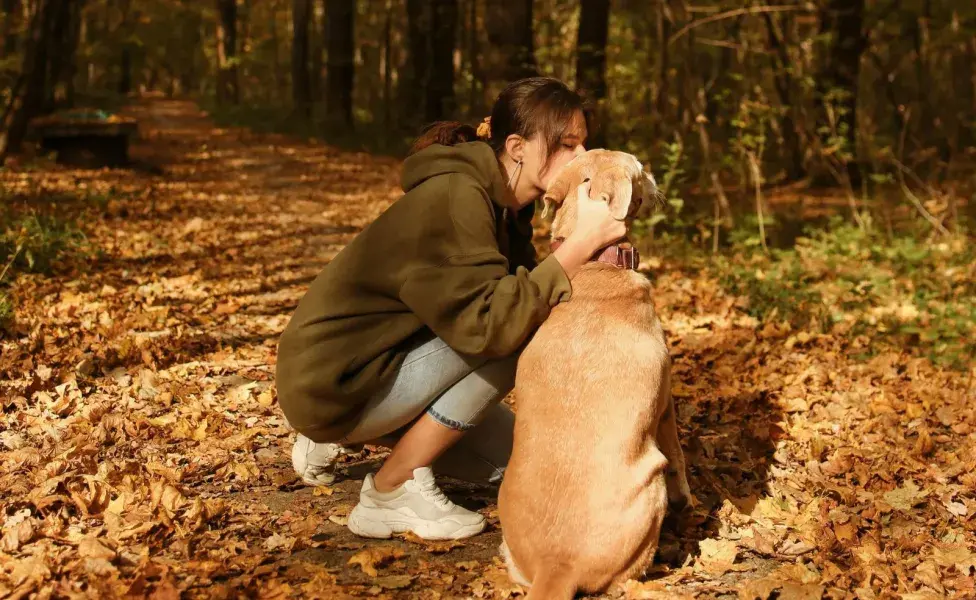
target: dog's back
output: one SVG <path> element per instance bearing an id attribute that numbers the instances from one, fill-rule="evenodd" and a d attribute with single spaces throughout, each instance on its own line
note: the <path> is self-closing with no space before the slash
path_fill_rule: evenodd
<path id="1" fill-rule="evenodd" d="M 667 462 L 654 441 L 661 415 L 670 404 L 669 359 L 665 339 L 654 309 L 649 281 L 638 273 L 601 264 L 589 264 L 573 280 L 573 300 L 556 307 L 521 355 L 516 382 L 517 411 L 513 454 L 500 491 L 499 508 L 504 537 L 516 567 L 532 585 L 531 597 L 550 597 L 559 590 L 601 591 L 614 581 L 640 575 L 653 558 L 667 502 L 665 479 Z"/>

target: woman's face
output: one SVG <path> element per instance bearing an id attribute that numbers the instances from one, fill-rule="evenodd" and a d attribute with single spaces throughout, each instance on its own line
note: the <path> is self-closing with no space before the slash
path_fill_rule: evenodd
<path id="1" fill-rule="evenodd" d="M 581 110 L 574 117 L 570 125 L 563 134 L 559 145 L 547 159 L 545 140 L 537 133 L 524 141 L 523 160 L 521 181 L 517 182 L 515 192 L 521 206 L 525 206 L 542 196 L 551 181 L 562 168 L 574 158 L 585 151 L 584 145 L 587 135 L 586 121 Z"/>

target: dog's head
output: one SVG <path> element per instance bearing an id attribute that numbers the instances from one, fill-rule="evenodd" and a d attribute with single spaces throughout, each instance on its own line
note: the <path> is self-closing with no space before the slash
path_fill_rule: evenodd
<path id="1" fill-rule="evenodd" d="M 595 148 L 575 158 L 562 169 L 549 186 L 544 195 L 545 213 L 555 204 L 555 215 L 551 229 L 553 238 L 566 238 L 571 233 L 576 221 L 577 187 L 588 180 L 590 184 L 589 194 L 592 199 L 601 199 L 609 203 L 611 214 L 618 220 L 632 220 L 645 202 L 657 201 L 659 194 L 655 179 L 651 173 L 644 171 L 641 163 L 632 154 Z"/>

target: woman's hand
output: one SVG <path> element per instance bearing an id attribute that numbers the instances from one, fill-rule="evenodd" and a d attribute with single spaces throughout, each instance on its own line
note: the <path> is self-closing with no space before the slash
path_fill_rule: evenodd
<path id="1" fill-rule="evenodd" d="M 580 243 L 590 248 L 592 254 L 621 239 L 626 235 L 626 225 L 623 221 L 615 219 L 611 214 L 608 202 L 598 199 L 594 200 L 589 197 L 590 184 L 586 182 L 577 188 L 577 210 L 575 227 L 569 238 L 578 237 Z"/>
<path id="2" fill-rule="evenodd" d="M 598 199 L 594 200 L 589 197 L 589 183 L 584 183 L 577 188 L 577 206 L 576 223 L 573 231 L 565 241 L 554 253 L 566 273 L 570 278 L 599 250 L 623 238 L 626 234 L 626 224 L 614 218 L 610 212 L 609 203 Z"/>

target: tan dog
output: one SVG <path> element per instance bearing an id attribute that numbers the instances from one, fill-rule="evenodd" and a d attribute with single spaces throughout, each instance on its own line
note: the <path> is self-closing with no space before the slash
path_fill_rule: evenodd
<path id="1" fill-rule="evenodd" d="M 654 309 L 649 280 L 632 269 L 591 261 L 572 279 L 572 300 L 556 307 L 527 346 L 519 360 L 515 388 L 517 411 L 513 452 L 500 490 L 499 511 L 504 540 L 501 548 L 514 582 L 531 586 L 529 598 L 572 598 L 577 590 L 589 593 L 601 592 L 612 584 L 642 575 L 653 560 L 668 502 L 682 506 L 691 500 L 670 391 L 670 360 L 663 331 Z M 568 237 L 575 223 L 577 186 L 590 179 L 590 197 L 607 199 L 612 213 L 620 219 L 634 215 L 642 200 L 655 198 L 657 191 L 653 176 L 643 172 L 640 162 L 627 153 L 593 149 L 570 162 L 545 194 L 546 205 L 560 204 L 551 227 L 554 240 Z"/>

